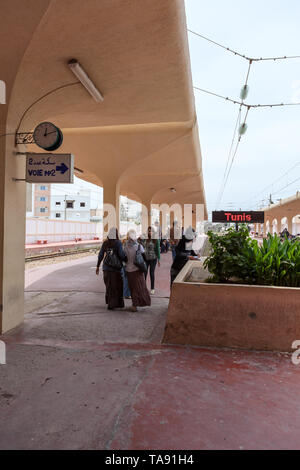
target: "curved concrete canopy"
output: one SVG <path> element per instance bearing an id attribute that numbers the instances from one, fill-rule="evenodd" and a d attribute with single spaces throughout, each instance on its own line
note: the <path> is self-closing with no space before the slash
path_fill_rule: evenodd
<path id="1" fill-rule="evenodd" d="M 21 64 L 15 86 L 15 103 L 21 116 L 25 108 L 43 95 L 57 88 L 77 81 L 67 66 L 68 59 L 77 58 L 104 96 L 104 102 L 100 104 L 94 102 L 81 85 L 61 89 L 46 97 L 30 110 L 23 122 L 22 128 L 26 130 L 31 125 L 43 119 L 54 119 L 59 126 L 70 128 L 147 123 L 174 122 L 184 122 L 193 119 L 194 115 L 188 48 L 185 23 L 184 4 L 181 0 L 100 0 L 51 0 L 47 9 L 32 37 Z"/>
<path id="2" fill-rule="evenodd" d="M 204 202 L 200 147 L 198 140 L 198 131 L 194 124 L 195 114 L 185 19 L 184 4 L 181 0 L 117 0 L 85 0 L 51 0 L 29 43 L 16 77 L 11 104 L 17 114 L 22 117 L 19 122 L 21 132 L 29 130 L 42 120 L 51 120 L 64 129 L 65 141 L 60 151 L 72 152 L 75 156 L 75 165 L 84 171 L 81 177 L 97 184 L 119 184 L 119 190 L 122 194 L 137 193 L 143 200 L 145 191 L 151 199 L 159 190 L 174 186 L 183 177 L 198 176 L 198 194 L 192 202 Z M 68 60 L 74 57 L 78 59 L 104 96 L 104 103 L 97 104 L 93 100 L 67 67 Z M 139 185 L 137 175 L 145 176 L 143 184 Z M 151 173 L 156 180 L 156 185 L 148 177 Z M 177 199 L 185 194 L 184 190 L 177 193 Z"/>
<path id="3" fill-rule="evenodd" d="M 0 50 L 0 79 L 6 81 L 7 105 L 0 105 L 0 224 L 0 331 L 6 331 L 20 323 L 23 313 L 25 198 L 25 184 L 15 182 L 16 178 L 24 178 L 24 158 L 15 155 L 14 135 L 16 131 L 30 131 L 40 122 L 46 120 L 52 121 L 64 130 L 64 146 L 58 150 L 75 154 L 75 166 L 83 170 L 82 178 L 104 186 L 104 198 L 116 204 L 120 193 L 138 197 L 142 201 L 192 203 L 205 203 L 201 163 L 201 156 L 195 117 L 195 111 L 183 0 L 0 0 L 0 39 L 2 46 Z M 68 69 L 67 62 L 73 58 L 77 59 L 104 96 L 104 103 L 96 103 Z M 27 150 L 36 151 L 41 150 L 30 145 Z M 176 193 L 170 193 L 170 187 L 176 187 Z M 18 150 L 26 151 L 23 145 Z"/>

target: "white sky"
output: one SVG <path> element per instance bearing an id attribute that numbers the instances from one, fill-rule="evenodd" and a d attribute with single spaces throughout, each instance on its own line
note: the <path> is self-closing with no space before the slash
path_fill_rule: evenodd
<path id="1" fill-rule="evenodd" d="M 258 203 L 272 195 L 273 201 L 292 195 L 299 189 L 299 181 L 282 191 L 282 188 L 300 176 L 300 106 L 293 107 L 251 110 L 248 119 L 248 131 L 243 138 L 232 169 L 219 209 L 258 209 Z M 197 32 L 248 56 L 257 57 L 293 55 L 300 55 L 300 0 L 209 0 L 185 0 L 188 28 Z M 209 212 L 216 209 L 216 202 L 224 172 L 238 112 L 238 106 L 194 90 L 198 120 L 207 204 Z M 194 85 L 238 100 L 247 72 L 248 62 L 189 33 L 190 53 Z M 261 104 L 300 101 L 300 59 L 286 61 L 253 63 L 249 80 L 250 92 L 246 102 L 252 104 Z M 102 203 L 102 189 L 81 180 L 75 177 L 75 185 L 56 185 L 57 191 L 53 188 L 53 194 L 72 193 L 77 192 L 80 187 L 92 189 L 92 208 Z M 264 190 L 298 163 L 295 169 L 271 187 Z"/>
<path id="2" fill-rule="evenodd" d="M 251 110 L 248 121 L 248 130 L 242 141 L 228 181 L 220 209 L 257 209 L 257 200 L 265 199 L 274 193 L 273 201 L 294 194 L 299 187 L 299 182 L 281 191 L 285 185 L 300 176 L 300 106 L 293 107 Z M 300 0 L 209 0 L 185 0 L 188 28 L 197 32 L 248 56 L 253 57 L 300 55 Z M 224 172 L 238 112 L 238 106 L 199 92 L 195 90 L 195 95 L 202 155 L 206 195 L 209 211 L 214 210 Z M 246 76 L 248 64 L 245 60 L 234 55 L 189 33 L 190 52 L 194 85 L 238 100 Z M 300 58 L 288 61 L 254 63 L 249 80 L 250 92 L 246 101 L 250 104 L 262 104 L 300 101 Z M 298 162 L 298 166 L 274 186 L 261 193 L 263 189 L 277 179 Z"/>

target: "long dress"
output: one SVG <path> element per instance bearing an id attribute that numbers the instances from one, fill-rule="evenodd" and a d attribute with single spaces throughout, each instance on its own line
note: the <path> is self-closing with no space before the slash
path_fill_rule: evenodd
<path id="1" fill-rule="evenodd" d="M 127 262 L 125 267 L 128 280 L 129 287 L 131 292 L 132 302 L 133 307 L 142 307 L 151 305 L 151 299 L 150 294 L 147 288 L 144 273 L 140 271 L 138 267 L 134 265 L 135 255 L 139 245 L 135 242 L 129 240 L 125 246 L 125 253 L 127 257 Z M 142 253 L 145 252 L 143 248 L 140 244 L 140 249 Z"/>
<path id="2" fill-rule="evenodd" d="M 105 265 L 105 260 L 104 258 L 103 267 L 103 277 L 106 288 L 105 300 L 109 310 L 116 308 L 124 308 L 123 286 L 123 282 L 121 269 L 113 269 Z M 121 242 L 118 240 L 110 241 L 106 240 L 103 244 L 98 256 L 98 260 L 97 267 L 99 267 L 108 249 L 112 249 L 116 256 L 122 261 L 126 261 L 127 258 L 123 250 Z"/>
<path id="3" fill-rule="evenodd" d="M 123 281 L 122 277 L 121 272 L 111 271 L 103 271 L 103 277 L 106 288 L 105 300 L 108 307 L 108 309 L 120 308 L 124 308 L 125 304 L 124 305 L 123 290 Z"/>

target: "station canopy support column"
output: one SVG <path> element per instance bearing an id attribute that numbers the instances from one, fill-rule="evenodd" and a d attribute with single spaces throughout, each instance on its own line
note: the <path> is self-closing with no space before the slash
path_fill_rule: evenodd
<path id="1" fill-rule="evenodd" d="M 108 182 L 103 184 L 103 227 L 104 237 L 107 235 L 109 228 L 114 227 L 119 230 L 120 220 L 120 195 L 119 188 L 117 182 L 113 181 L 114 182 Z"/>

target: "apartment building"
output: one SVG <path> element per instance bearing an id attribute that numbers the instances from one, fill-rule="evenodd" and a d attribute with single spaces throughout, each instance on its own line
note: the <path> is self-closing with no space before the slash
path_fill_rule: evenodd
<path id="1" fill-rule="evenodd" d="M 81 221 L 90 222 L 90 196 L 79 193 L 80 194 L 68 195 L 52 195 L 50 205 L 50 219 L 66 220 Z"/>
<path id="2" fill-rule="evenodd" d="M 50 218 L 51 191 L 51 184 L 46 184 L 40 183 L 42 184 L 37 184 L 33 185 L 34 196 L 33 198 L 34 204 L 33 213 L 35 217 L 41 217 Z"/>

